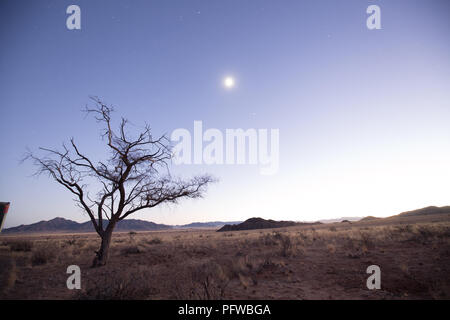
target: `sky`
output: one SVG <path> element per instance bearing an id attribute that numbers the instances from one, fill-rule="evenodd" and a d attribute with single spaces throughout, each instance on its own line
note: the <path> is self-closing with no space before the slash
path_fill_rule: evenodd
<path id="1" fill-rule="evenodd" d="M 35 177 L 33 164 L 20 162 L 27 149 L 35 150 L 39 147 L 58 147 L 73 136 L 81 148 L 95 159 L 104 159 L 107 150 L 100 139 L 98 125 L 80 111 L 94 95 L 114 106 L 118 117 L 126 116 L 138 130 L 147 122 L 155 135 L 169 134 L 179 127 L 193 132 L 194 121 L 202 121 L 204 129 L 279 129 L 279 170 L 273 175 L 261 175 L 257 165 L 172 165 L 172 173 L 184 176 L 209 173 L 220 181 L 210 186 L 204 198 L 142 211 L 130 217 L 168 224 L 181 224 L 197 221 L 234 221 L 257 217 L 279 220 L 311 221 L 329 218 L 372 215 L 382 217 L 431 205 L 450 205 L 450 1 L 441 0 L 342 0 L 247 0 L 125 1 L 1 0 L 0 5 L 0 135 L 1 158 L 0 200 L 11 204 L 4 228 L 60 217 L 81 222 L 88 220 L 88 216 L 75 206 L 69 193 L 46 176 Z M 66 8 L 74 3 L 81 8 L 81 30 L 68 30 Z M 366 25 L 368 5 L 379 5 L 381 12 L 381 29 L 369 30 Z M 233 77 L 235 83 L 232 88 L 223 87 L 225 77 Z"/>

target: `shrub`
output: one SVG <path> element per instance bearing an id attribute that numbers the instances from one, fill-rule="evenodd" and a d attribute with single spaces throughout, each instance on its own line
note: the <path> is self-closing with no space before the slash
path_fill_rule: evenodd
<path id="1" fill-rule="evenodd" d="M 33 247 L 33 243 L 30 241 L 21 240 L 19 241 L 14 241 L 9 243 L 10 249 L 12 251 L 20 251 L 27 252 L 31 251 Z"/>
<path id="2" fill-rule="evenodd" d="M 162 240 L 160 238 L 156 237 L 155 238 L 147 240 L 147 242 L 146 240 L 147 244 L 153 245 L 154 244 L 161 244 L 162 242 Z"/>
<path id="3" fill-rule="evenodd" d="M 328 244 L 327 247 L 327 249 L 330 254 L 334 254 L 336 251 L 336 246 L 333 244 Z"/>
<path id="4" fill-rule="evenodd" d="M 69 239 L 65 241 L 65 245 L 66 244 L 70 246 L 75 245 L 76 241 L 76 239 Z"/>
<path id="5" fill-rule="evenodd" d="M 17 279 L 17 273 L 16 264 L 14 259 L 8 259 L 0 259 L 0 293 L 2 293 L 11 288 L 14 287 L 15 283 Z"/>
<path id="6" fill-rule="evenodd" d="M 285 235 L 280 235 L 281 251 L 281 255 L 284 257 L 290 257 L 295 255 L 295 246 L 291 240 L 291 239 L 289 236 Z"/>
<path id="7" fill-rule="evenodd" d="M 42 246 L 35 249 L 32 254 L 31 261 L 33 266 L 39 265 L 43 265 L 49 262 L 54 259 L 56 255 L 56 251 L 54 247 L 52 246 Z"/>
<path id="8" fill-rule="evenodd" d="M 412 237 L 416 239 L 412 239 L 415 240 L 419 242 L 425 242 L 433 238 L 438 232 L 436 232 L 432 229 L 425 226 L 418 226 L 416 231 L 417 235 L 417 236 Z"/>
<path id="9" fill-rule="evenodd" d="M 260 237 L 260 239 L 264 245 L 269 246 L 279 245 L 278 244 L 278 238 L 279 233 L 275 233 L 271 234 L 267 233 L 269 234 L 264 234 L 264 235 Z"/>
<path id="10" fill-rule="evenodd" d="M 210 261 L 199 265 L 188 267 L 182 274 L 178 274 L 178 279 L 173 279 L 173 294 L 175 299 L 214 300 L 220 300 L 224 298 L 227 287 L 230 281 L 229 275 L 221 265 L 214 261 Z"/>
<path id="11" fill-rule="evenodd" d="M 295 256 L 296 252 L 296 244 L 294 244 L 289 235 L 285 235 L 279 232 L 278 232 L 270 234 L 266 234 L 260 238 L 264 245 L 269 246 L 280 246 L 280 255 L 284 257 L 290 257 Z"/>
<path id="12" fill-rule="evenodd" d="M 360 235 L 362 247 L 366 247 L 366 249 L 372 248 L 375 246 L 374 242 L 370 233 L 366 232 L 361 232 Z"/>
<path id="13" fill-rule="evenodd" d="M 137 270 L 129 272 L 128 270 L 125 270 L 120 273 L 108 272 L 103 272 L 91 282 L 87 283 L 86 289 L 84 289 L 75 297 L 81 300 L 139 300 L 148 299 L 150 295 L 155 293 L 155 289 L 150 286 L 149 280 L 152 277 L 145 272 Z"/>
<path id="14" fill-rule="evenodd" d="M 137 254 L 142 253 L 142 252 L 137 245 L 130 245 L 125 247 L 121 250 L 122 254 Z"/>

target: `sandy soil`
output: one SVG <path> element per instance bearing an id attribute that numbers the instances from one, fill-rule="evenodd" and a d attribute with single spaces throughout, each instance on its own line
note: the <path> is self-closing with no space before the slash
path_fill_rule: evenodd
<path id="1" fill-rule="evenodd" d="M 108 266 L 99 268 L 89 268 L 100 241 L 95 234 L 57 234 L 14 236 L 0 236 L 0 299 L 450 299 L 450 215 L 440 215 L 385 219 L 363 222 L 326 224 L 322 225 L 220 233 L 213 230 L 184 230 L 164 232 L 118 233 L 114 235 Z M 69 265 L 78 265 L 81 269 L 82 290 L 69 290 L 66 285 L 67 275 L 66 270 Z M 381 269 L 381 290 L 369 290 L 366 286 L 367 275 L 366 270 L 369 265 L 378 265 Z"/>

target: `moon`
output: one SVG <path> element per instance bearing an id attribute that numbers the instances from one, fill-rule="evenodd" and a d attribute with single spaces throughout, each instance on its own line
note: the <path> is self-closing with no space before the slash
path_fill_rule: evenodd
<path id="1" fill-rule="evenodd" d="M 230 89 L 234 87 L 235 85 L 235 81 L 233 77 L 229 76 L 228 76 L 224 79 L 223 83 L 225 87 L 225 88 Z"/>

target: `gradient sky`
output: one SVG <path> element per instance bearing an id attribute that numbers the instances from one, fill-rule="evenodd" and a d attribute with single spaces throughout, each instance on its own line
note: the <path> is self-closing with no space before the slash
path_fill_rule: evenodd
<path id="1" fill-rule="evenodd" d="M 209 172 L 221 180 L 210 188 L 204 199 L 183 201 L 177 206 L 166 206 L 141 212 L 133 217 L 162 223 L 181 224 L 194 221 L 241 220 L 256 216 L 275 219 L 304 221 L 346 216 L 387 216 L 430 205 L 450 205 L 450 1 L 424 0 L 379 0 L 311 1 L 290 0 L 80 1 L 35 1 L 1 0 L 0 5 L 0 137 L 1 157 L 0 201 L 11 201 L 5 227 L 51 219 L 57 216 L 84 222 L 89 218 L 74 205 L 68 192 L 45 176 L 34 178 L 32 165 L 18 163 L 28 147 L 33 150 L 40 146 L 57 147 L 73 136 L 85 152 L 101 159 L 106 150 L 99 141 L 97 124 L 79 112 L 94 94 L 116 107 L 117 116 L 126 116 L 137 126 L 149 122 L 155 134 L 171 133 L 176 128 L 193 129 L 193 120 L 202 120 L 204 128 L 276 128 L 280 130 L 280 170 L 275 176 L 261 176 L 256 165 L 227 166 L 187 165 L 173 167 L 174 172 L 183 175 Z M 372 3 L 381 7 L 382 30 L 368 30 L 366 9 Z M 66 9 L 72 3 L 81 7 L 81 30 L 67 30 Z M 227 74 L 236 77 L 236 88 L 225 90 L 221 82 Z"/>

